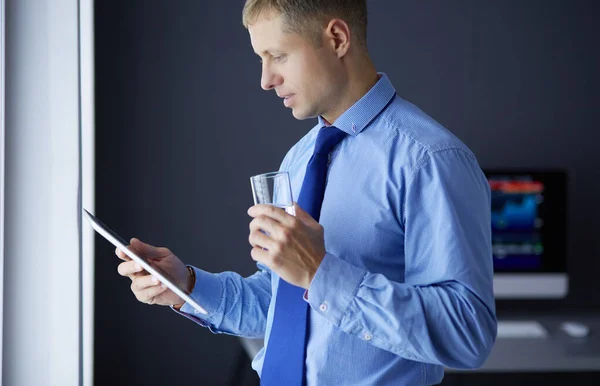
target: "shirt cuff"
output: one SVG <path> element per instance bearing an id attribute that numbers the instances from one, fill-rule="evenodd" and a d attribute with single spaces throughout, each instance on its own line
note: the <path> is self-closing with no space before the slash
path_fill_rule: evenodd
<path id="1" fill-rule="evenodd" d="M 317 312 L 338 327 L 348 308 L 348 307 L 355 297 L 367 271 L 358 267 L 354 266 L 334 255 L 327 253 L 321 263 L 313 279 L 307 292 L 309 305 Z"/>
<path id="2" fill-rule="evenodd" d="M 174 311 L 204 326 L 211 323 L 221 304 L 223 288 L 221 280 L 218 274 L 213 274 L 199 269 L 195 267 L 191 267 L 195 273 L 196 279 L 194 287 L 191 292 L 190 296 L 202 307 L 207 311 L 206 315 L 203 314 L 186 302 L 179 310 L 171 307 Z"/>

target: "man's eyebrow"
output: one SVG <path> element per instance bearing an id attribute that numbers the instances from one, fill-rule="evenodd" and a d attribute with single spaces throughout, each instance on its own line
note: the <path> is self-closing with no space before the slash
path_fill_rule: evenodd
<path id="1" fill-rule="evenodd" d="M 255 52 L 255 54 L 261 57 L 264 56 L 268 55 L 272 55 L 275 53 L 279 53 L 283 52 L 281 50 L 271 49 L 268 49 L 264 50 L 260 53 Z"/>

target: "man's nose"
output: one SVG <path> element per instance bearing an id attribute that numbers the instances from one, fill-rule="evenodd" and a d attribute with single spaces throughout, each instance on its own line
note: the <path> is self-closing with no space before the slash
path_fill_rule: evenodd
<path id="1" fill-rule="evenodd" d="M 261 87 L 265 90 L 270 90 L 281 83 L 281 76 L 270 70 L 267 66 L 263 66 L 262 74 L 261 79 Z"/>

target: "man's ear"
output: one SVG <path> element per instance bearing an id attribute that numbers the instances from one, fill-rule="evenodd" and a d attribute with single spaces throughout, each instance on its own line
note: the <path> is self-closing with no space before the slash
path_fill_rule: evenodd
<path id="1" fill-rule="evenodd" d="M 349 50 L 351 42 L 351 33 L 348 24 L 344 21 L 338 18 L 335 18 L 330 21 L 325 29 L 325 37 L 327 44 L 329 44 L 332 49 L 336 54 L 339 60 L 346 55 Z"/>

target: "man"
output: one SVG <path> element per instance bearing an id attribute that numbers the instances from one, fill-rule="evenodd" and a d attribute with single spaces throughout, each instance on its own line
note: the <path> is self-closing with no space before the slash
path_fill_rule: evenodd
<path id="1" fill-rule="evenodd" d="M 420 110 L 399 97 L 385 74 L 377 73 L 368 55 L 366 44 L 367 11 L 365 0 L 247 0 L 243 15 L 253 48 L 262 61 L 262 89 L 275 91 L 297 119 L 317 117 L 319 123 L 288 152 L 280 168 L 289 172 L 296 201 L 296 217 L 274 207 L 259 204 L 249 209 L 251 256 L 262 269 L 246 279 L 232 272 L 213 274 L 185 265 L 167 249 L 153 247 L 132 238 L 131 246 L 190 289 L 193 296 L 209 313 L 202 316 L 130 261 L 119 264 L 119 274 L 132 278 L 132 289 L 138 300 L 151 304 L 171 305 L 178 312 L 214 332 L 265 339 L 265 346 L 251 363 L 265 385 L 419 385 L 440 383 L 444 367 L 476 368 L 486 360 L 497 335 L 492 283 L 490 196 L 488 183 L 471 151 L 460 140 Z M 315 165 L 317 154 L 325 154 L 327 160 Z M 319 184 L 327 187 L 317 195 Z"/>

